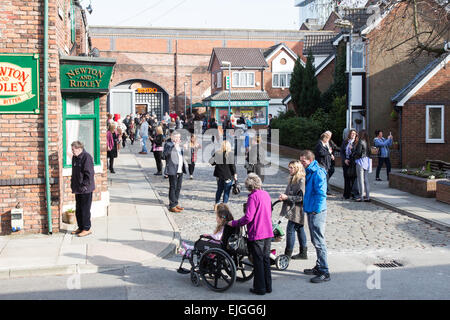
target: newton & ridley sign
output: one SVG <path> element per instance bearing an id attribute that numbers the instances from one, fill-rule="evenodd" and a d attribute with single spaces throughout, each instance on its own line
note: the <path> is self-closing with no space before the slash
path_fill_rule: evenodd
<path id="1" fill-rule="evenodd" d="M 0 113 L 39 113 L 39 55 L 35 54 L 0 54 Z"/>

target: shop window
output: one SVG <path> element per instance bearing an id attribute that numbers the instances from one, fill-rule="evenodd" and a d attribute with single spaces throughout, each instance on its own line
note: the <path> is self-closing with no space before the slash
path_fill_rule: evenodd
<path id="1" fill-rule="evenodd" d="M 85 150 L 93 156 L 95 165 L 100 165 L 99 124 L 99 100 L 97 96 L 84 97 L 70 96 L 65 96 L 63 99 L 63 143 L 64 153 L 63 155 L 64 167 L 71 167 L 72 161 L 71 143 L 75 141 L 81 141 L 85 146 Z"/>
<path id="2" fill-rule="evenodd" d="M 290 85 L 291 77 L 291 73 L 274 73 L 273 76 L 272 83 L 272 87 L 277 88 L 288 88 Z"/>
<path id="3" fill-rule="evenodd" d="M 235 87 L 254 87 L 255 85 L 255 73 L 253 72 L 233 72 L 232 75 L 232 86 Z"/>
<path id="4" fill-rule="evenodd" d="M 444 106 L 426 106 L 426 143 L 444 143 Z"/>

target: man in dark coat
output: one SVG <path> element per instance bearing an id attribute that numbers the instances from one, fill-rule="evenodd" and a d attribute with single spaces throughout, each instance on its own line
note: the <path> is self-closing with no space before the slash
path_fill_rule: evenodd
<path id="1" fill-rule="evenodd" d="M 76 205 L 76 217 L 78 226 L 77 230 L 72 232 L 72 234 L 77 234 L 80 238 L 91 234 L 91 212 L 90 212 L 92 201 L 92 194 L 95 189 L 94 172 L 94 165 L 92 156 L 84 150 L 84 146 L 82 142 L 76 141 L 71 144 L 73 156 L 72 159 L 72 168 L 71 187 L 72 191 L 75 195 Z"/>
<path id="2" fill-rule="evenodd" d="M 184 210 L 178 203 L 180 193 L 182 184 L 183 173 L 187 173 L 186 167 L 187 167 L 184 161 L 183 147 L 180 144 L 181 139 L 180 137 L 180 133 L 174 130 L 171 135 L 171 140 L 166 142 L 164 146 L 163 155 L 163 159 L 166 160 L 166 169 L 165 173 L 169 178 L 169 211 L 176 213 L 180 212 Z"/>

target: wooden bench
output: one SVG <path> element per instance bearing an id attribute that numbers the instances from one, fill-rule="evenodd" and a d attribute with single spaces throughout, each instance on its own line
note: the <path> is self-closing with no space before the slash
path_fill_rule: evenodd
<path id="1" fill-rule="evenodd" d="M 446 172 L 450 171 L 450 163 L 440 160 L 426 160 L 426 168 L 428 168 L 428 164 L 432 171 L 441 171 Z"/>

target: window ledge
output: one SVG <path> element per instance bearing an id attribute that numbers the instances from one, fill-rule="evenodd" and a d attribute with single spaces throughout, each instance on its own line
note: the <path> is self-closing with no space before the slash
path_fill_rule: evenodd
<path id="1" fill-rule="evenodd" d="M 95 174 L 99 174 L 103 173 L 103 163 L 102 161 L 100 165 L 94 165 L 94 170 Z M 72 174 L 72 168 L 63 168 L 63 177 L 70 177 Z"/>

